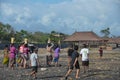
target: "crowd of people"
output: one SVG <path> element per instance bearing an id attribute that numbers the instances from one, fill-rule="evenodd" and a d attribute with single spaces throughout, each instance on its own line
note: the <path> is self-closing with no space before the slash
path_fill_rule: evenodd
<path id="1" fill-rule="evenodd" d="M 3 64 L 12 69 L 14 69 L 15 65 L 15 63 L 17 67 L 21 68 L 25 68 L 32 67 L 32 70 L 30 74 L 32 76 L 35 78 L 36 78 L 36 74 L 38 71 L 38 66 L 40 65 L 40 61 L 38 57 L 38 49 L 37 47 L 33 47 L 31 51 L 29 47 L 28 48 L 28 44 L 23 43 L 17 48 L 15 47 L 13 43 L 11 44 L 9 45 L 11 46 L 5 45 L 4 51 L 4 55 Z M 79 51 L 78 52 L 79 47 L 76 45 L 70 45 L 67 51 L 68 61 L 68 70 L 64 77 L 65 77 L 65 80 L 67 80 L 68 76 L 70 75 L 74 68 L 76 69 L 76 73 L 75 78 L 78 79 L 80 78 L 80 74 L 79 76 L 80 71 L 79 56 L 81 57 L 82 64 L 83 68 L 83 72 L 86 73 L 89 69 L 89 49 L 88 49 L 86 44 L 83 44 L 83 48 Z M 54 65 L 55 67 L 59 66 L 58 61 L 59 63 L 60 51 L 60 46 L 58 44 L 48 43 L 46 49 L 47 53 L 46 58 L 46 65 L 49 66 Z M 102 57 L 103 51 L 101 47 L 99 50 L 100 54 L 100 58 Z"/>
<path id="2" fill-rule="evenodd" d="M 3 52 L 4 54 L 3 62 L 1 63 L 5 64 L 3 65 L 8 67 L 13 70 L 14 70 L 15 67 L 23 68 L 27 69 L 26 68 L 32 67 L 32 72 L 30 74 L 32 77 L 33 75 L 35 79 L 36 77 L 36 75 L 38 67 L 40 64 L 38 56 L 37 52 L 38 54 L 38 48 L 34 46 L 33 48 L 33 45 L 31 50 L 28 46 L 28 44 L 23 43 L 21 44 L 17 47 L 15 47 L 14 43 L 11 43 L 9 47 L 9 45 L 5 45 Z M 48 53 L 47 52 L 46 59 L 46 64 L 47 66 L 51 66 L 52 64 L 50 63 L 54 62 L 54 65 L 57 66 L 58 66 L 59 57 L 60 49 L 60 48 L 58 44 L 54 44 L 48 43 L 46 49 Z M 55 52 L 54 53 L 54 54 L 51 53 Z"/>
<path id="3" fill-rule="evenodd" d="M 9 68 L 14 69 L 15 64 L 14 66 L 15 62 L 16 64 L 16 66 L 23 67 L 23 68 L 27 68 L 28 66 L 27 67 L 28 63 L 27 61 L 29 60 L 30 56 L 31 53 L 29 48 L 28 45 L 29 44 L 23 44 L 25 43 L 19 44 L 21 45 L 17 47 L 19 48 L 15 47 L 14 43 L 13 43 L 11 44 L 9 45 L 11 46 L 5 45 L 5 47 L 3 53 L 4 53 L 4 57 L 3 64 L 6 64 Z"/>

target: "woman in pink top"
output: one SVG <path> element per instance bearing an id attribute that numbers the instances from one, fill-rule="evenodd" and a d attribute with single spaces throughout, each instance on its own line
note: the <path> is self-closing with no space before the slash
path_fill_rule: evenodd
<path id="1" fill-rule="evenodd" d="M 9 67 L 13 69 L 14 67 L 15 57 L 16 53 L 16 49 L 13 43 L 12 45 L 11 43 L 10 48 L 9 60 L 10 59 Z"/>
<path id="2" fill-rule="evenodd" d="M 29 58 L 29 53 L 28 55 L 29 49 L 27 44 L 25 44 L 24 47 L 23 52 L 24 58 L 24 62 L 23 66 L 25 69 L 27 65 L 27 61 Z"/>
<path id="3" fill-rule="evenodd" d="M 24 43 L 22 43 L 19 48 L 19 52 L 20 54 L 19 58 L 21 59 L 20 63 L 20 67 L 23 67 L 24 59 L 23 48 L 24 50 Z"/>

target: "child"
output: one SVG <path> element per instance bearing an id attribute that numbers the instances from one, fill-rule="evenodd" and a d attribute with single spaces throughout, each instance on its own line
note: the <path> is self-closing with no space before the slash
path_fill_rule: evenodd
<path id="1" fill-rule="evenodd" d="M 83 44 L 84 48 L 83 46 L 83 49 L 81 49 L 80 54 L 82 58 L 82 65 L 84 69 L 84 74 L 86 71 L 87 69 L 88 71 L 89 65 L 89 51 L 86 45 L 87 44 Z"/>
<path id="2" fill-rule="evenodd" d="M 101 59 L 103 55 L 103 50 L 101 46 L 99 50 L 100 59 Z"/>
<path id="3" fill-rule="evenodd" d="M 81 78 L 79 76 L 80 70 L 79 61 L 78 63 L 79 53 L 76 51 L 78 50 L 78 46 L 74 46 L 74 52 L 72 54 L 72 58 L 70 63 L 70 67 L 66 75 L 65 74 L 65 79 L 67 80 L 67 78 L 70 74 L 74 68 L 74 66 L 77 70 L 76 71 L 76 77 L 75 75 L 76 79 L 77 79 Z"/>
<path id="4" fill-rule="evenodd" d="M 37 78 L 36 75 L 38 68 L 38 54 L 37 56 L 38 49 L 34 49 L 34 52 L 31 54 L 30 59 L 31 63 L 32 71 L 30 75 L 32 75 L 34 78 L 35 80 Z"/>
<path id="5" fill-rule="evenodd" d="M 3 50 L 4 55 L 4 59 L 3 64 L 6 64 L 8 68 L 9 62 L 9 52 L 8 45 L 5 45 L 4 52 Z"/>

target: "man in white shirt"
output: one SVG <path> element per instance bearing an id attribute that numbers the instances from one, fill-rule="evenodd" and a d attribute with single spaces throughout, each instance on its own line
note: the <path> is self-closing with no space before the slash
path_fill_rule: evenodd
<path id="1" fill-rule="evenodd" d="M 83 44 L 84 47 L 81 49 L 80 54 L 82 58 L 82 65 L 84 69 L 84 74 L 86 71 L 87 69 L 88 71 L 89 65 L 89 51 L 86 45 L 87 44 Z"/>
<path id="2" fill-rule="evenodd" d="M 32 71 L 30 75 L 34 76 L 34 78 L 37 78 L 36 75 L 38 68 L 38 54 L 37 56 L 38 49 L 34 49 L 34 52 L 31 54 L 30 59 L 31 63 Z"/>

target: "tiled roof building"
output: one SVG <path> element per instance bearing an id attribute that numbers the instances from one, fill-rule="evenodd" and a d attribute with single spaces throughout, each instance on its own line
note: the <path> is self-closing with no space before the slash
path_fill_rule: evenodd
<path id="1" fill-rule="evenodd" d="M 87 31 L 89 32 L 76 32 L 71 35 L 71 36 L 68 37 L 63 41 L 72 42 L 70 41 L 75 42 L 78 41 L 76 42 L 83 41 L 101 41 L 102 39 L 93 32 L 91 31 Z"/>
<path id="2" fill-rule="evenodd" d="M 112 44 L 110 43 L 115 44 L 120 44 L 120 38 L 102 38 L 97 35 L 93 32 L 92 31 L 89 31 L 85 32 L 76 32 L 69 36 L 64 40 L 65 42 L 78 43 L 78 45 L 85 44 L 89 45 L 87 46 L 96 45 L 96 47 L 99 46 L 103 46 L 101 45 L 107 46 L 107 44 Z"/>

